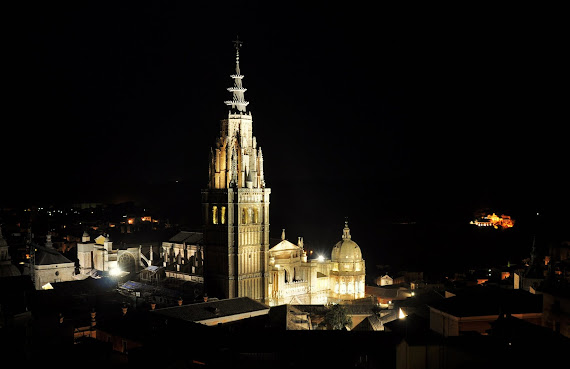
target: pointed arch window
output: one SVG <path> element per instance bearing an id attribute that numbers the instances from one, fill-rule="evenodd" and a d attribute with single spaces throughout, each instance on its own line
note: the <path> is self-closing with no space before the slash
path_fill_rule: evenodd
<path id="1" fill-rule="evenodd" d="M 214 224 L 218 224 L 218 210 L 217 206 L 213 206 L 212 209 L 212 223 Z"/>

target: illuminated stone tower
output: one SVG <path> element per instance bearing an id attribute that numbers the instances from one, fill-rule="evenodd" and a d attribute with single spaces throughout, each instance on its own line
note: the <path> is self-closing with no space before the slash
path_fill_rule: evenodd
<path id="1" fill-rule="evenodd" d="M 239 57 L 240 41 L 235 41 L 236 51 L 236 61 L 235 74 L 231 75 L 234 85 L 227 90 L 232 93 L 232 100 L 224 102 L 230 107 L 227 118 L 220 121 L 220 133 L 215 146 L 210 152 L 208 189 L 202 190 L 202 201 L 205 249 L 204 264 L 205 290 L 209 297 L 229 298 L 246 296 L 262 302 L 267 302 L 267 274 L 269 239 L 269 201 L 270 189 L 265 187 L 262 151 L 252 133 L 252 114 L 246 110 L 248 103 L 244 97 L 245 89 L 242 85 L 243 76 L 240 72 Z"/>

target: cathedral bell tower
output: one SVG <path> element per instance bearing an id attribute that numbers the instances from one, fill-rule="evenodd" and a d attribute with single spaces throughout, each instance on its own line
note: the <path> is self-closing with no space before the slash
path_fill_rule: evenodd
<path id="1" fill-rule="evenodd" d="M 220 121 L 220 133 L 215 146 L 210 152 L 208 188 L 202 191 L 202 202 L 205 249 L 204 272 L 205 291 L 210 297 L 229 298 L 246 296 L 266 304 L 267 296 L 267 274 L 269 239 L 269 201 L 270 189 L 265 186 L 262 151 L 252 133 L 252 115 L 247 109 L 248 103 L 243 96 L 246 90 L 241 83 L 244 76 L 240 73 L 239 52 L 242 44 L 238 39 L 235 43 L 236 51 L 236 59 L 235 74 L 230 75 L 235 84 L 227 90 L 232 93 L 232 99 L 224 103 L 230 107 L 227 118 Z"/>

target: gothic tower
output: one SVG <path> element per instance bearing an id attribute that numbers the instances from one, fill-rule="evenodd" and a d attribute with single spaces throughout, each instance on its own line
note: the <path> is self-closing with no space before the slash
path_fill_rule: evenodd
<path id="1" fill-rule="evenodd" d="M 230 75 L 235 84 L 227 90 L 232 93 L 232 100 L 224 102 L 230 107 L 227 118 L 220 121 L 220 135 L 217 139 L 215 148 L 211 149 L 210 154 L 208 187 L 202 191 L 203 220 L 205 249 L 204 263 L 205 291 L 210 297 L 229 298 L 246 296 L 265 303 L 267 298 L 267 274 L 269 239 L 269 201 L 270 189 L 265 187 L 262 152 L 252 131 L 252 114 L 246 109 L 248 104 L 244 97 L 245 89 L 242 85 L 243 76 L 240 72 L 239 59 L 240 41 L 235 41 L 236 51 L 236 61 L 235 74 Z"/>

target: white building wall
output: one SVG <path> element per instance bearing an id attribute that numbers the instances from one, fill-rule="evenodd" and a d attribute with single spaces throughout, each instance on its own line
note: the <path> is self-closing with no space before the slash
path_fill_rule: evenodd
<path id="1" fill-rule="evenodd" d="M 48 283 L 54 283 L 72 281 L 74 280 L 73 276 L 75 271 L 75 267 L 74 263 L 64 263 L 60 264 L 53 264 L 44 266 L 42 265 L 38 266 L 37 264 L 34 268 L 35 282 L 34 280 L 35 287 L 38 291 L 43 288 L 41 287 Z"/>

